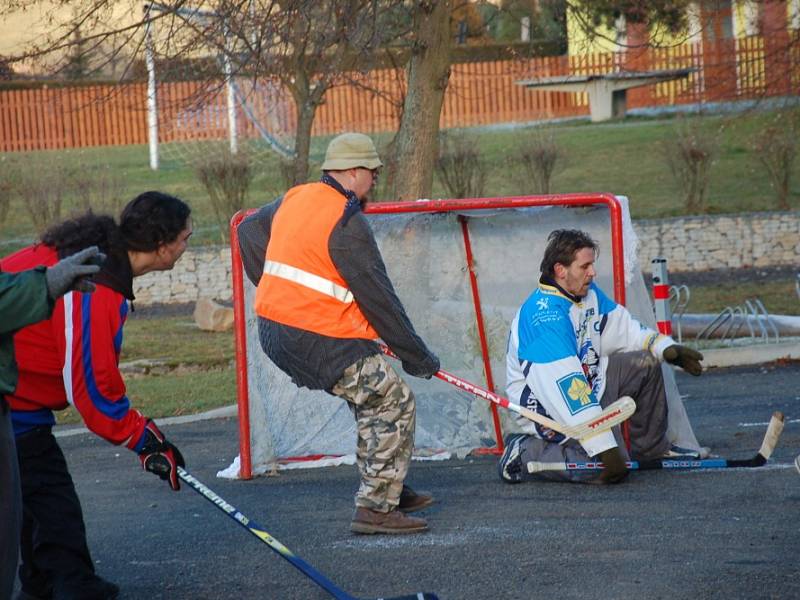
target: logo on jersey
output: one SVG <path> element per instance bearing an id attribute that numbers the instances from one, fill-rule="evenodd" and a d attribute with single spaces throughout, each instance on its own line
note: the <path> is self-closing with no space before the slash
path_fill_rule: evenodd
<path id="1" fill-rule="evenodd" d="M 548 299 L 546 298 L 541 298 L 537 300 L 537 306 L 539 310 L 547 310 L 548 308 Z"/>
<path id="2" fill-rule="evenodd" d="M 582 374 L 576 372 L 563 377 L 557 381 L 558 387 L 571 415 L 575 415 L 588 407 L 597 405 L 598 403 L 592 393 L 592 389 Z"/>

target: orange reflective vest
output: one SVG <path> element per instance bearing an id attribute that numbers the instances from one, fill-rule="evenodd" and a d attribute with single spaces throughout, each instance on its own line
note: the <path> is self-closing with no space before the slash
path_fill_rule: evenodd
<path id="1" fill-rule="evenodd" d="M 355 339 L 377 339 L 379 336 L 366 319 L 329 255 L 328 245 L 331 232 L 342 217 L 347 199 L 325 183 L 311 183 L 293 187 L 286 194 L 272 221 L 270 238 L 267 248 L 263 272 L 257 288 L 254 308 L 258 315 L 267 319 L 304 330 L 336 338 Z"/>

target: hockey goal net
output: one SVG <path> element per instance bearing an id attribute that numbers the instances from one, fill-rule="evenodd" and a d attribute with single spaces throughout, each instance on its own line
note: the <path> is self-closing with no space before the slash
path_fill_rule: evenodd
<path id="1" fill-rule="evenodd" d="M 653 311 L 636 257 L 637 240 L 627 212 L 627 200 L 608 194 L 557 195 L 369 204 L 365 210 L 385 261 L 388 273 L 419 335 L 440 358 L 442 368 L 479 385 L 504 395 L 506 343 L 509 325 L 517 309 L 538 284 L 540 262 L 548 234 L 558 228 L 584 229 L 600 244 L 601 252 L 597 265 L 597 283 L 643 322 L 655 328 Z M 356 437 L 354 420 L 345 402 L 327 393 L 298 388 L 266 357 L 260 348 L 255 315 L 252 309 L 255 288 L 243 274 L 235 228 L 250 211 L 242 211 L 232 218 L 231 252 L 233 272 L 240 454 L 220 476 L 245 478 L 300 461 L 322 460 L 327 464 L 352 461 Z M 471 451 L 501 452 L 503 435 L 515 430 L 512 417 L 493 406 L 437 379 L 426 380 L 405 376 L 417 397 L 416 458 L 462 457 Z M 672 439 L 690 447 L 697 445 L 682 406 L 671 371 L 666 370 Z"/>

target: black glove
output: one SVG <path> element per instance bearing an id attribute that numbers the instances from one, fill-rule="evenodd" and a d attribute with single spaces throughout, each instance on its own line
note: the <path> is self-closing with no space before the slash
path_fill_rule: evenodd
<path id="1" fill-rule="evenodd" d="M 145 443 L 138 455 L 144 469 L 157 475 L 163 480 L 168 481 L 174 492 L 180 490 L 180 483 L 177 471 L 178 466 L 185 467 L 185 462 L 179 450 L 172 443 L 168 442 L 152 420 L 148 420 L 145 427 Z"/>
<path id="2" fill-rule="evenodd" d="M 666 348 L 663 352 L 664 360 L 681 368 L 694 376 L 699 376 L 702 372 L 702 366 L 699 361 L 703 360 L 703 355 L 699 352 L 691 348 L 676 344 Z"/>
<path id="3" fill-rule="evenodd" d="M 94 291 L 95 286 L 87 277 L 98 272 L 106 257 L 96 246 L 92 246 L 63 259 L 47 269 L 45 275 L 48 294 L 54 300 L 71 290 L 75 290 L 86 293 Z"/>
<path id="4" fill-rule="evenodd" d="M 440 362 L 437 356 L 431 354 L 425 362 L 421 363 L 412 363 L 405 361 L 402 362 L 403 370 L 413 376 L 428 379 L 432 378 L 440 369 Z"/>
<path id="5" fill-rule="evenodd" d="M 599 476 L 594 482 L 600 484 L 615 484 L 620 483 L 628 476 L 628 470 L 619 448 L 615 447 L 599 453 L 598 457 L 604 466 L 603 470 Z"/>

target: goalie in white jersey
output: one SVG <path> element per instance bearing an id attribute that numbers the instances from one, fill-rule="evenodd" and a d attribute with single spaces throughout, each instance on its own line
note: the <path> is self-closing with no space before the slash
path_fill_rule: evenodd
<path id="1" fill-rule="evenodd" d="M 598 245 L 586 233 L 576 230 L 557 230 L 550 233 L 542 262 L 539 286 L 517 312 L 510 331 L 507 354 L 507 392 L 509 400 L 567 425 L 574 425 L 598 415 L 603 407 L 623 396 L 632 396 L 638 408 L 629 421 L 630 456 L 617 428 L 579 442 L 522 417 L 517 419 L 524 433 L 509 436 L 499 467 L 501 478 L 511 484 L 530 479 L 547 479 L 601 483 L 618 483 L 627 476 L 626 459 L 647 460 L 663 457 L 698 457 L 691 451 L 671 446 L 667 436 L 667 403 L 660 363 L 663 359 L 695 375 L 700 375 L 702 355 L 641 324 L 622 306 L 609 299 L 594 282 Z M 599 476 L 591 471 L 563 471 L 528 474 L 527 462 L 585 462 L 593 459 L 602 461 L 605 467 Z"/>

